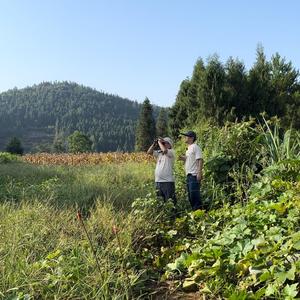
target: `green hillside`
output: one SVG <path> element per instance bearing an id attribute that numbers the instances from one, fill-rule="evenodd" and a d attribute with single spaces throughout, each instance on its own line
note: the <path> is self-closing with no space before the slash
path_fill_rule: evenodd
<path id="1" fill-rule="evenodd" d="M 93 150 L 98 151 L 114 151 L 118 150 L 131 151 L 134 149 L 134 139 L 136 122 L 139 114 L 140 105 L 136 102 L 113 95 L 98 91 L 94 89 L 70 82 L 43 82 L 43 83 L 22 89 L 16 88 L 0 94 L 0 149 L 3 149 L 8 141 L 12 136 L 16 136 L 20 138 L 27 152 L 29 151 L 46 150 L 50 148 L 55 139 L 64 139 L 75 130 L 79 130 L 86 134 L 88 134 L 93 142 Z"/>

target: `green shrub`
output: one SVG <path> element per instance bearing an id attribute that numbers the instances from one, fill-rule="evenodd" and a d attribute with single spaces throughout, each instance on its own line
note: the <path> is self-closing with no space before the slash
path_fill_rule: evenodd
<path id="1" fill-rule="evenodd" d="M 18 160 L 18 157 L 16 155 L 6 152 L 0 152 L 0 164 L 3 163 L 7 163 L 14 162 Z"/>
<path id="2" fill-rule="evenodd" d="M 291 129 L 284 131 L 276 120 L 268 120 L 264 119 L 263 123 L 259 123 L 252 119 L 251 120 L 239 123 L 232 123 L 228 122 L 224 127 L 219 127 L 206 123 L 197 125 L 193 128 L 197 133 L 199 143 L 202 148 L 204 156 L 204 179 L 202 183 L 202 196 L 203 200 L 210 207 L 221 207 L 225 202 L 234 203 L 239 202 L 243 204 L 249 200 L 249 189 L 251 185 L 259 180 L 263 169 L 270 168 L 268 172 L 278 172 L 277 176 L 290 180 L 299 178 L 298 174 L 299 168 L 296 161 L 300 158 L 300 132 Z M 179 148 L 182 153 L 184 147 L 183 143 L 179 142 Z"/>

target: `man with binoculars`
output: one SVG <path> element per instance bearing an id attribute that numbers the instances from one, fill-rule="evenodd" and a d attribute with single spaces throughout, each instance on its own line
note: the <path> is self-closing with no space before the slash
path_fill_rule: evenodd
<path id="1" fill-rule="evenodd" d="M 174 205 L 176 204 L 175 190 L 175 183 L 173 171 L 175 159 L 175 152 L 172 148 L 173 144 L 172 140 L 168 137 L 163 138 L 157 138 L 150 147 L 147 152 L 149 154 L 154 156 L 157 161 L 155 171 L 155 183 L 157 195 L 158 197 L 162 197 L 165 201 L 169 199 L 173 199 Z"/>

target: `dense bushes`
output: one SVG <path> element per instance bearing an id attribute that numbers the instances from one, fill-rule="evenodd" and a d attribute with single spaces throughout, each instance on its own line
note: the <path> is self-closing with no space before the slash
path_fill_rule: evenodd
<path id="1" fill-rule="evenodd" d="M 240 123 L 228 123 L 221 128 L 207 124 L 203 124 L 194 127 L 199 137 L 199 143 L 203 149 L 205 163 L 202 190 L 204 201 L 210 202 L 210 206 L 218 206 L 222 205 L 226 202 L 234 203 L 247 201 L 249 187 L 254 183 L 260 179 L 263 170 L 278 163 L 283 168 L 283 161 L 289 162 L 289 172 L 293 172 L 293 168 L 296 168 L 297 160 L 300 156 L 300 136 L 299 131 L 290 129 L 286 131 L 281 129 L 276 119 L 268 121 L 264 119 L 264 123 L 256 123 L 254 119 Z M 179 148 L 183 149 L 182 143 Z"/>
<path id="2" fill-rule="evenodd" d="M 186 291 L 199 291 L 209 299 L 223 298 L 230 299 L 293 299 L 299 296 L 300 263 L 300 155 L 299 132 L 291 130 L 283 132 L 275 121 L 256 124 L 253 120 L 243 123 L 229 123 L 223 128 L 211 127 L 205 124 L 196 128 L 206 161 L 202 194 L 210 209 L 208 213 L 200 210 L 184 214 L 173 223 L 167 219 L 156 217 L 164 211 L 152 213 L 156 221 L 145 234 L 144 252 L 139 253 L 142 259 L 157 272 L 164 273 L 159 279 L 168 282 L 172 281 L 178 289 Z M 184 179 L 182 165 L 176 164 L 177 192 L 180 207 L 184 208 L 187 201 L 184 192 Z M 177 148 L 179 153 L 184 151 L 184 145 L 180 142 Z M 150 201 L 144 211 L 148 218 L 151 214 L 149 209 Z M 169 210 L 168 203 L 165 212 Z"/>

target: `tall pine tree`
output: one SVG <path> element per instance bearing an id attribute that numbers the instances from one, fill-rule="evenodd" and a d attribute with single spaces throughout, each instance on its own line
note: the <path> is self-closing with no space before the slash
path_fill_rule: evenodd
<path id="1" fill-rule="evenodd" d="M 223 64 L 220 61 L 218 55 L 214 55 L 209 58 L 205 71 L 205 78 L 203 84 L 202 90 L 203 96 L 202 112 L 204 112 L 207 118 L 217 121 L 218 124 L 222 124 L 225 108 L 224 86 L 225 82 L 225 72 Z"/>
<path id="2" fill-rule="evenodd" d="M 155 122 L 153 114 L 153 109 L 148 98 L 147 97 L 143 103 L 143 105 L 140 114 L 137 126 L 136 132 L 136 136 L 135 149 L 138 151 L 146 151 L 152 143 L 154 139 L 156 136 L 156 129 Z"/>
<path id="3" fill-rule="evenodd" d="M 188 107 L 188 119 L 187 123 L 191 123 L 192 124 L 194 123 L 201 118 L 206 115 L 204 110 L 203 112 L 202 110 L 203 106 L 203 84 L 205 80 L 205 66 L 203 61 L 200 57 L 194 66 L 192 77 L 190 81 L 190 85 L 187 93 L 188 103 L 186 103 Z"/>
<path id="4" fill-rule="evenodd" d="M 248 90 L 247 75 L 244 63 L 237 59 L 233 59 L 231 56 L 227 61 L 225 67 L 225 72 L 226 74 L 224 91 L 225 89 L 225 97 L 226 101 L 224 105 L 225 105 L 225 111 L 228 116 L 228 114 L 236 118 L 241 119 L 248 114 Z"/>
<path id="5" fill-rule="evenodd" d="M 169 125 L 171 136 L 175 139 L 177 139 L 181 128 L 183 128 L 187 123 L 189 114 L 188 113 L 189 105 L 187 104 L 188 102 L 188 95 L 191 84 L 189 79 L 184 79 L 186 80 L 183 80 L 180 86 L 178 94 L 177 93 L 175 104 L 171 107 L 169 117 L 170 115 L 169 121 Z"/>
<path id="6" fill-rule="evenodd" d="M 164 137 L 168 136 L 168 114 L 166 109 L 165 108 L 161 108 L 156 124 L 156 133 L 158 137 Z"/>
<path id="7" fill-rule="evenodd" d="M 272 105 L 270 100 L 272 95 L 271 94 L 271 67 L 265 56 L 263 46 L 259 45 L 256 52 L 256 61 L 254 65 L 251 69 L 249 73 L 249 96 L 248 109 L 251 114 L 255 116 L 262 112 L 269 112 L 269 110 Z"/>
<path id="8" fill-rule="evenodd" d="M 297 80 L 300 73 L 293 67 L 292 62 L 288 62 L 277 53 L 272 56 L 270 64 L 271 66 L 271 80 L 272 96 L 270 100 L 270 106 L 268 112 L 271 116 L 276 115 L 282 117 L 286 112 L 287 106 L 293 104 L 294 100 L 294 96 L 297 91 L 299 87 Z"/>

